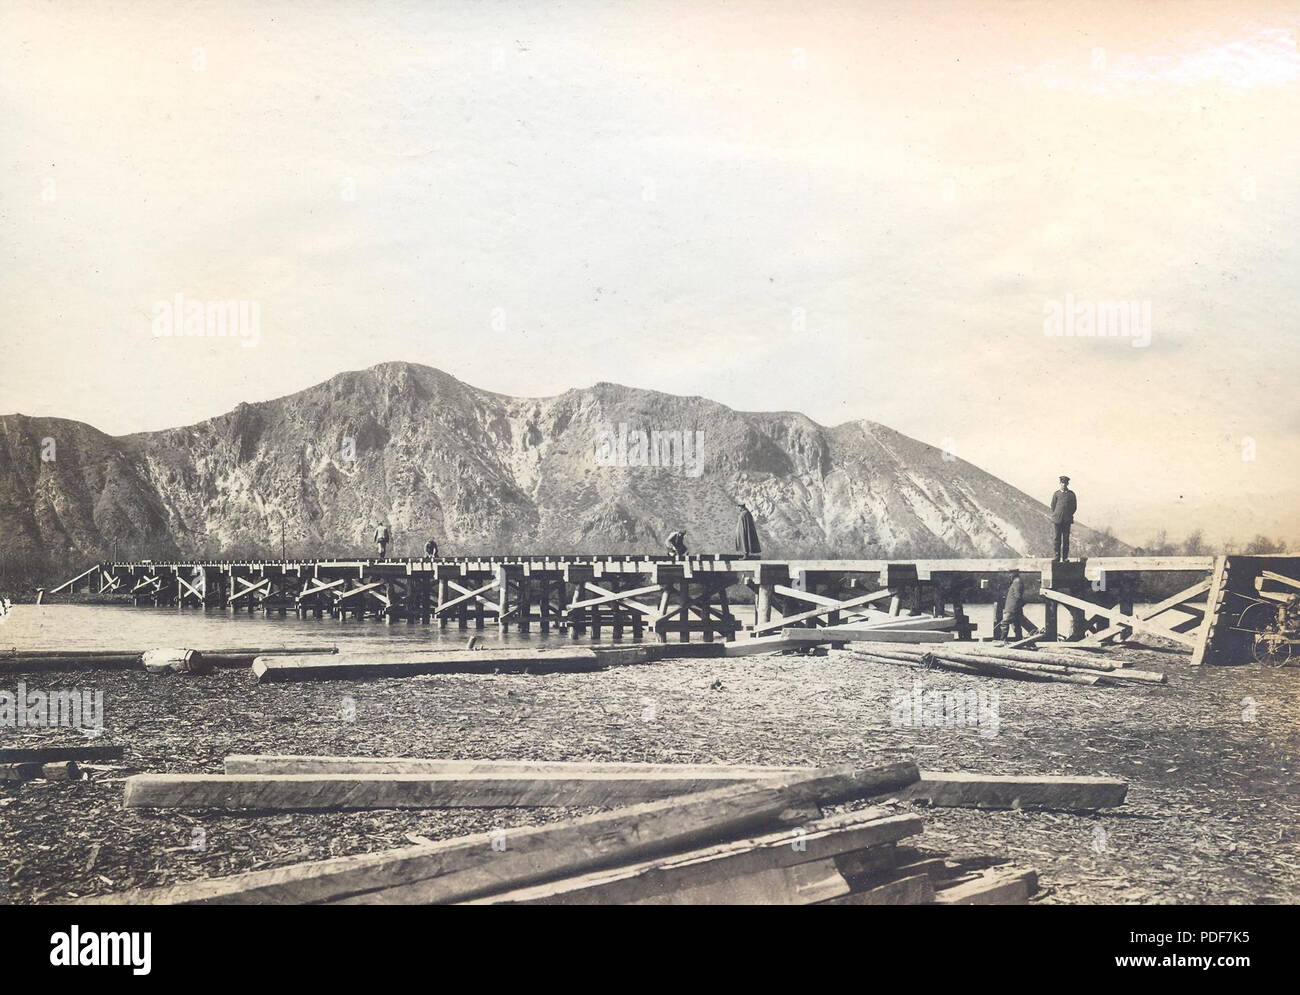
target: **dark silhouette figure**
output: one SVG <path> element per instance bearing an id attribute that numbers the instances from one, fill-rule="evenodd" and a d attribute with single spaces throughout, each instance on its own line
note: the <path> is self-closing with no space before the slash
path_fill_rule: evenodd
<path id="1" fill-rule="evenodd" d="M 745 558 L 758 557 L 762 552 L 754 519 L 750 511 L 743 502 L 738 504 L 741 510 L 737 525 L 736 542 L 736 550 Z"/>

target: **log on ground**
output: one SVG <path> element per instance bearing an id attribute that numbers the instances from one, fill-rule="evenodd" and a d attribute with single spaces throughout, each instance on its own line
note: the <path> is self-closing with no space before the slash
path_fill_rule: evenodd
<path id="1" fill-rule="evenodd" d="M 52 747 L 10 747 L 0 748 L 0 763 L 34 763 L 40 765 L 68 761 L 78 761 L 84 763 L 100 763 L 121 760 L 124 754 L 124 747 L 119 745 L 102 746 Z"/>
<path id="2" fill-rule="evenodd" d="M 621 663 L 646 662 L 653 656 L 650 648 L 632 648 L 604 651 L 582 648 L 538 650 L 509 648 L 468 651 L 458 646 L 446 649 L 426 649 L 418 652 L 363 655 L 258 657 L 253 663 L 253 672 L 259 682 L 382 678 L 436 674 L 512 673 L 576 673 L 596 671 Z"/>

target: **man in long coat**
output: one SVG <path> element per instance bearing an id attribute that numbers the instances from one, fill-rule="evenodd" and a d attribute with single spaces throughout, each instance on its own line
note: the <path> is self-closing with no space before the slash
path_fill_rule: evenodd
<path id="1" fill-rule="evenodd" d="M 761 555 L 761 548 L 754 518 L 748 509 L 742 501 L 739 505 L 741 511 L 737 525 L 736 542 L 736 551 L 742 554 L 742 558 L 752 558 Z"/>

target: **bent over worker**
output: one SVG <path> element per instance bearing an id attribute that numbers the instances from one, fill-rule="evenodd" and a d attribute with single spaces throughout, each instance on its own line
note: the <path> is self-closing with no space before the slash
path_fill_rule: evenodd
<path id="1" fill-rule="evenodd" d="M 1004 604 L 1001 625 L 1003 638 L 1009 640 L 1013 638 L 1011 634 L 1014 626 L 1014 639 L 1019 640 L 1024 638 L 1024 629 L 1028 628 L 1031 634 L 1038 632 L 1038 628 L 1023 615 L 1024 596 L 1023 580 L 1018 569 L 1013 569 Z"/>
<path id="2" fill-rule="evenodd" d="M 685 532 L 679 530 L 671 533 L 666 540 L 666 547 L 669 553 L 676 560 L 683 558 L 687 555 L 687 549 L 685 541 Z"/>

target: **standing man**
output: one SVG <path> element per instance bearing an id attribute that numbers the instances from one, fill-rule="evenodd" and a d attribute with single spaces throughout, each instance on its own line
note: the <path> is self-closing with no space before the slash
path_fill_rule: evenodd
<path id="1" fill-rule="evenodd" d="M 746 559 L 758 556 L 762 553 L 754 519 L 750 511 L 743 502 L 737 502 L 741 511 L 738 522 L 736 538 L 736 550 Z"/>
<path id="2" fill-rule="evenodd" d="M 1069 476 L 1059 476 L 1060 488 L 1053 494 L 1050 505 L 1051 515 L 1054 526 L 1054 558 L 1060 562 L 1066 562 L 1069 557 L 1069 547 L 1070 529 L 1077 506 L 1077 499 L 1075 493 L 1069 489 Z"/>
<path id="3" fill-rule="evenodd" d="M 376 524 L 374 539 L 377 547 L 379 560 L 385 558 L 386 553 L 386 549 L 390 539 L 390 533 L 387 525 L 381 522 Z"/>

